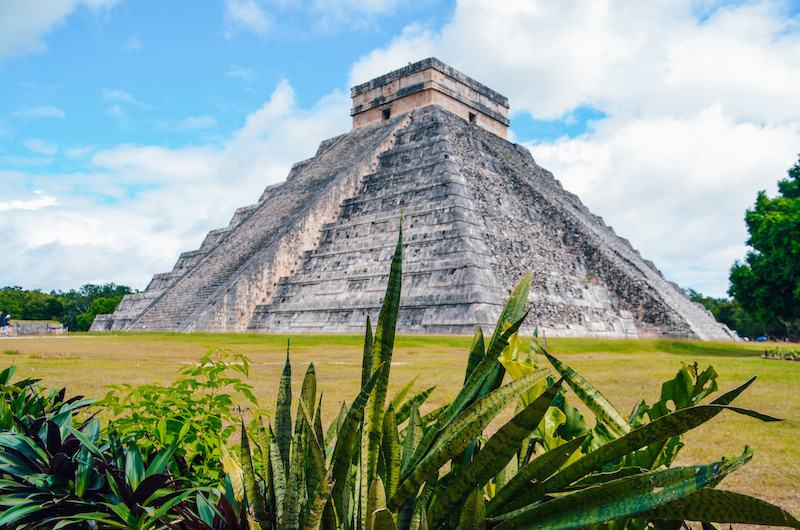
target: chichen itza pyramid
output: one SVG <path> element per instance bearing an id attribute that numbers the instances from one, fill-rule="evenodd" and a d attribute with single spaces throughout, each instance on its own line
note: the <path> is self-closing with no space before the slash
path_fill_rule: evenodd
<path id="1" fill-rule="evenodd" d="M 144 292 L 126 296 L 113 315 L 98 315 L 91 330 L 257 331 L 262 332 L 363 332 L 368 313 L 375 322 L 383 297 L 400 218 L 404 211 L 404 272 L 398 332 L 472 334 L 478 324 L 490 331 L 508 294 L 526 271 L 533 271 L 528 327 L 538 326 L 549 336 L 626 338 L 631 337 L 687 336 L 705 339 L 731 339 L 734 335 L 685 294 L 569 192 L 547 171 L 538 166 L 527 149 L 507 141 L 508 99 L 431 57 L 352 88 L 352 131 L 322 142 L 314 158 L 294 164 L 285 182 L 267 187 L 256 204 L 238 209 L 227 227 L 209 232 L 199 249 L 181 254 L 171 273 L 156 274 Z"/>

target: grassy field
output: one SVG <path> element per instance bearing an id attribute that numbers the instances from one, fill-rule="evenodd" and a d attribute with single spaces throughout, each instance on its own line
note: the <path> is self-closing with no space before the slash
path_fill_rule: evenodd
<path id="1" fill-rule="evenodd" d="M 651 403 L 658 398 L 661 382 L 673 377 L 683 361 L 715 366 L 721 391 L 727 391 L 755 375 L 759 378 L 734 404 L 786 419 L 780 423 L 766 423 L 727 412 L 686 436 L 687 445 L 680 454 L 679 464 L 704 463 L 741 452 L 746 444 L 757 448 L 754 459 L 743 469 L 725 479 L 723 488 L 754 495 L 789 509 L 796 516 L 800 515 L 800 455 L 795 447 L 800 435 L 800 362 L 764 360 L 759 357 L 766 345 L 749 343 L 711 343 L 665 340 L 601 340 L 549 339 L 547 349 L 592 382 L 622 413 L 628 413 L 640 397 Z M 209 347 L 219 347 L 247 355 L 252 361 L 250 381 L 262 406 L 273 408 L 285 355 L 288 337 L 275 335 L 154 333 L 150 334 L 87 335 L 0 339 L 3 367 L 16 363 L 20 377 L 39 377 L 49 386 L 67 386 L 68 393 L 99 397 L 106 393 L 105 384 L 126 383 L 170 382 L 181 365 L 197 360 Z M 396 343 L 391 380 L 395 391 L 418 375 L 415 390 L 437 386 L 428 403 L 433 408 L 453 398 L 462 384 L 467 352 L 471 341 L 470 337 L 437 337 L 399 336 Z M 362 337 L 350 336 L 317 336 L 304 335 L 290 337 L 295 396 L 308 364 L 313 360 L 328 416 L 330 422 L 343 399 L 349 401 L 355 396 L 360 379 Z"/>

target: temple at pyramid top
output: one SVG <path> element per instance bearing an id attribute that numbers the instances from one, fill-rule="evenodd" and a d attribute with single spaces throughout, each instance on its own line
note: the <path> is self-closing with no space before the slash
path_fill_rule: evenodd
<path id="1" fill-rule="evenodd" d="M 435 58 L 428 58 L 381 76 L 351 89 L 353 128 L 357 128 L 426 106 L 439 105 L 450 112 L 503 138 L 507 138 L 507 129 L 509 125 L 508 113 L 509 107 L 507 98 Z"/>

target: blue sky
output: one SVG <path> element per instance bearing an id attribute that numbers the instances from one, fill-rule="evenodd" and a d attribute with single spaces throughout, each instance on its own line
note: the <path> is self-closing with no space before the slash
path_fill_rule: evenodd
<path id="1" fill-rule="evenodd" d="M 746 252 L 743 215 L 761 188 L 771 192 L 800 153 L 800 3 L 785 1 L 654 0 L 646 3 L 578 0 L 560 2 L 467 0 L 462 2 L 363 0 L 222 0 L 151 2 L 116 0 L 5 0 L 0 11 L 0 285 L 69 290 L 85 283 L 115 282 L 143 289 L 154 273 L 170 271 L 179 253 L 197 248 L 208 230 L 225 226 L 236 208 L 255 202 L 265 186 L 284 180 L 292 163 L 313 155 L 320 140 L 349 131 L 349 87 L 416 60 L 433 55 L 510 98 L 512 139 L 530 148 L 536 160 L 675 282 L 713 296 L 725 295 L 729 267 Z"/>

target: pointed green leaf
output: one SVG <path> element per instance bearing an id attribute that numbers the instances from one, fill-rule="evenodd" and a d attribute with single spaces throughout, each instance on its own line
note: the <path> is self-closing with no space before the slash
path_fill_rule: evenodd
<path id="1" fill-rule="evenodd" d="M 457 530 L 484 530 L 486 527 L 486 517 L 484 499 L 480 488 L 474 489 L 471 494 L 469 494 L 463 507 L 457 528 Z M 431 522 L 432 526 L 436 527 L 436 523 Z"/>
<path id="2" fill-rule="evenodd" d="M 599 420 L 603 422 L 616 437 L 623 436 L 631 431 L 631 426 L 621 413 L 595 388 L 587 381 L 573 370 L 547 352 L 544 348 L 540 347 L 540 352 L 544 354 L 559 374 L 563 376 L 572 390 Z"/>
<path id="3" fill-rule="evenodd" d="M 483 449 L 463 468 L 437 500 L 428 513 L 430 525 L 437 528 L 463 503 L 476 486 L 480 489 L 489 482 L 491 478 L 501 472 L 509 461 L 517 452 L 522 441 L 533 431 L 543 418 L 553 400 L 559 394 L 563 378 L 550 387 L 538 398 L 497 431 L 487 442 Z"/>
<path id="4" fill-rule="evenodd" d="M 395 396 L 390 403 L 390 405 L 394 410 L 398 410 L 402 401 L 408 393 L 415 383 L 420 376 L 418 374 L 402 388 Z"/>
<path id="5" fill-rule="evenodd" d="M 499 513 L 504 505 L 530 487 L 531 483 L 538 483 L 552 475 L 567 461 L 586 439 L 588 434 L 572 440 L 539 456 L 520 469 L 517 474 L 502 487 L 489 502 L 487 506 L 487 512 L 491 515 Z"/>
<path id="6" fill-rule="evenodd" d="M 308 512 L 304 524 L 304 530 L 317 530 L 322 519 L 325 507 L 328 503 L 332 487 L 332 467 L 327 472 L 316 491 L 313 499 L 308 508 Z"/>
<path id="7" fill-rule="evenodd" d="M 382 432 L 383 413 L 390 372 L 396 325 L 400 301 L 402 278 L 402 215 L 396 249 L 392 260 L 387 288 L 379 316 L 373 343 L 373 367 L 384 362 L 384 368 L 368 404 L 367 420 L 369 444 L 367 458 L 367 478 L 371 481 L 376 475 Z"/>
<path id="8" fill-rule="evenodd" d="M 485 355 L 484 337 L 483 336 L 482 328 L 478 326 L 471 346 L 465 375 L 464 384 L 468 381 L 471 374 L 475 368 L 478 365 Z"/>
<path id="9" fill-rule="evenodd" d="M 415 404 L 418 409 L 423 404 L 435 389 L 437 387 L 431 387 L 418 393 L 400 406 L 400 408 L 396 410 L 396 416 L 397 424 L 400 425 L 408 419 L 411 409 Z"/>
<path id="10" fill-rule="evenodd" d="M 386 508 L 382 508 L 375 511 L 372 515 L 372 526 L 373 530 L 395 530 L 397 529 L 392 512 Z"/>
<path id="11" fill-rule="evenodd" d="M 390 498 L 395 492 L 399 483 L 401 463 L 400 447 L 398 436 L 396 418 L 391 403 L 384 417 L 382 441 L 382 449 L 386 478 L 385 486 L 386 490 L 385 495 Z"/>
<path id="12" fill-rule="evenodd" d="M 705 488 L 677 501 L 673 501 L 643 513 L 637 515 L 637 517 L 647 519 L 682 519 L 694 521 L 712 522 L 729 524 L 734 523 L 757 525 L 780 526 L 800 528 L 800 522 L 791 514 L 779 507 L 753 497 L 733 492 Z"/>
<path id="13" fill-rule="evenodd" d="M 369 315 L 367 315 L 367 319 L 363 352 L 362 363 L 362 369 L 361 388 L 364 387 L 371 376 L 373 371 L 372 363 L 373 359 L 373 337 L 370 319 Z"/>
<path id="14" fill-rule="evenodd" d="M 287 353 L 286 362 L 280 379 L 276 410 L 276 418 L 275 432 L 284 470 L 288 472 L 289 465 L 290 449 L 292 437 L 291 401 L 292 397 L 291 382 L 291 367 L 289 359 L 289 349 L 287 340 Z"/>
<path id="15" fill-rule="evenodd" d="M 393 510 L 397 510 L 414 494 L 422 483 L 436 475 L 443 464 L 465 449 L 483 429 L 487 426 L 500 410 L 517 399 L 519 394 L 546 377 L 549 372 L 545 370 L 540 370 L 502 387 L 482 398 L 469 407 L 443 429 L 441 435 L 432 446 L 430 451 L 425 452 L 418 465 L 413 466 L 407 475 L 403 477 L 397 491 L 386 506 Z"/>
<path id="16" fill-rule="evenodd" d="M 257 485 L 250 447 L 248 434 L 245 428 L 243 419 L 241 422 L 241 435 L 240 448 L 242 463 L 244 492 L 247 503 L 252 508 L 252 513 L 257 521 L 267 521 L 267 516 L 261 492 Z"/>
<path id="17" fill-rule="evenodd" d="M 720 479 L 728 473 L 745 464 L 753 454 L 748 448 L 742 456 L 702 466 L 678 467 L 636 475 L 571 493 L 543 503 L 508 514 L 499 518 L 503 522 L 496 528 L 546 528 L 552 530 L 576 528 L 592 524 L 597 524 L 635 515 L 644 511 L 687 496 L 703 487 Z"/>
<path id="18" fill-rule="evenodd" d="M 277 442 L 276 437 L 273 432 L 271 424 L 268 426 L 269 436 L 269 450 L 270 466 L 272 470 L 271 479 L 275 496 L 275 506 L 278 519 L 282 518 L 287 489 L 287 473 L 283 466 L 283 462 Z"/>

